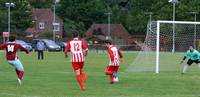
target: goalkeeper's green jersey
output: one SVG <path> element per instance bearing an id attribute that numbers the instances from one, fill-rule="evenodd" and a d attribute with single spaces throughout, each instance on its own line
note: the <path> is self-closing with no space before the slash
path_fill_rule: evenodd
<path id="1" fill-rule="evenodd" d="M 192 51 L 188 50 L 184 55 L 186 57 L 192 60 L 199 60 L 200 58 L 200 53 L 196 50 L 195 49 Z"/>

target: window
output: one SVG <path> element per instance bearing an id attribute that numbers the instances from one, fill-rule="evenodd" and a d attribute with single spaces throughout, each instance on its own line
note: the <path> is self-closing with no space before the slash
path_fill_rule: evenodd
<path id="1" fill-rule="evenodd" d="M 60 31 L 60 24 L 58 23 L 53 23 L 53 30 L 56 31 Z"/>
<path id="2" fill-rule="evenodd" d="M 45 29 L 45 25 L 44 22 L 40 22 L 39 25 L 39 29 Z"/>

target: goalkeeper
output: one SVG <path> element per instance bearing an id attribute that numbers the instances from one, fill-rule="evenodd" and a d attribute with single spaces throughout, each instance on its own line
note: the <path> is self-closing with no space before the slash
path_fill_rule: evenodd
<path id="1" fill-rule="evenodd" d="M 196 50 L 192 47 L 194 46 L 189 46 L 189 51 L 188 49 L 186 53 L 185 51 L 184 57 L 181 61 L 180 64 L 182 64 L 187 57 L 188 59 L 187 64 L 184 64 L 183 67 L 182 74 L 184 74 L 189 66 L 190 66 L 194 63 L 196 63 L 200 69 L 200 60 L 199 62 L 200 57 L 200 53 Z"/>

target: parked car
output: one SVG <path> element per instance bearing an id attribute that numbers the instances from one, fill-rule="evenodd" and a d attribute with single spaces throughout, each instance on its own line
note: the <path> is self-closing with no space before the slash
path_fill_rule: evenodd
<path id="1" fill-rule="evenodd" d="M 27 44 L 25 41 L 21 40 L 16 40 L 16 43 L 21 45 L 23 47 L 29 50 L 30 51 L 32 51 L 32 46 Z"/>
<path id="2" fill-rule="evenodd" d="M 42 40 L 45 44 L 47 50 L 50 51 L 61 51 L 62 50 L 60 46 L 55 43 L 54 41 L 46 39 L 42 39 Z"/>
<path id="3" fill-rule="evenodd" d="M 63 42 L 56 42 L 56 44 L 60 46 L 63 52 L 64 50 L 65 52 L 65 48 L 67 45 L 67 43 Z"/>

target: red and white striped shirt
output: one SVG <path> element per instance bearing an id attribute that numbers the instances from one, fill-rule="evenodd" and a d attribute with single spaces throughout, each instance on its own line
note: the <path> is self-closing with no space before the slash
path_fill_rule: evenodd
<path id="1" fill-rule="evenodd" d="M 110 61 L 109 65 L 119 66 L 120 60 L 119 62 L 119 58 L 123 58 L 121 51 L 116 47 L 112 45 L 109 47 L 108 48 L 108 52 L 110 57 Z"/>
<path id="2" fill-rule="evenodd" d="M 84 54 L 83 53 L 83 52 L 88 50 L 87 46 L 84 41 L 77 38 L 75 38 L 67 43 L 67 47 L 65 48 L 65 52 L 68 52 L 70 49 L 71 53 L 71 62 L 84 62 L 85 58 Z"/>

